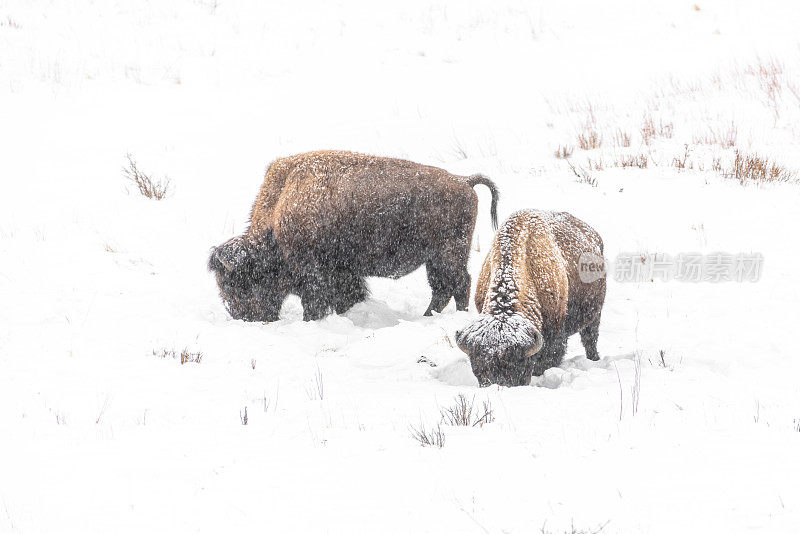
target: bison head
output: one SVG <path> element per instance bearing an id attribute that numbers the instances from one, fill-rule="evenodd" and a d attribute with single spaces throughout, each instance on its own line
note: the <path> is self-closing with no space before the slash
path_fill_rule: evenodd
<path id="1" fill-rule="evenodd" d="M 456 341 L 459 348 L 469 356 L 472 369 L 482 388 L 493 383 L 505 386 L 517 386 L 530 384 L 532 374 L 537 352 L 542 348 L 543 337 L 529 320 L 517 313 L 508 315 L 496 316 L 484 313 L 475 321 L 456 333 Z"/>
<path id="2" fill-rule="evenodd" d="M 276 247 L 271 239 L 264 243 L 255 244 L 242 235 L 231 239 L 212 249 L 208 263 L 208 269 L 215 274 L 221 297 L 227 309 L 233 318 L 248 321 L 277 321 L 282 303 L 289 291 L 285 276 L 287 271 Z"/>

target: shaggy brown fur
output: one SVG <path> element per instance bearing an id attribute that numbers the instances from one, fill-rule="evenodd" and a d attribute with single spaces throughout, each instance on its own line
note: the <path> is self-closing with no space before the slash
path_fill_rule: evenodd
<path id="1" fill-rule="evenodd" d="M 565 212 L 550 212 L 530 210 L 515 213 L 502 225 L 483 264 L 475 292 L 475 303 L 481 317 L 456 334 L 457 344 L 469 356 L 474 373 L 482 386 L 492 383 L 503 385 L 528 385 L 532 375 L 541 375 L 547 368 L 560 365 L 566 349 L 567 337 L 579 332 L 588 359 L 599 360 L 596 346 L 601 313 L 606 290 L 605 272 L 593 281 L 583 282 L 580 275 L 581 259 L 602 259 L 603 240 L 589 225 Z"/>
<path id="2" fill-rule="evenodd" d="M 249 320 L 275 320 L 287 293 L 296 293 L 301 297 L 305 320 L 319 319 L 331 311 L 342 313 L 368 296 L 364 278 L 368 276 L 400 277 L 425 264 L 433 294 L 426 315 L 441 311 L 453 296 L 459 310 L 467 309 L 470 283 L 467 263 L 477 212 L 478 198 L 472 188 L 479 183 L 488 186 L 492 194 L 491 215 L 495 229 L 498 192 L 493 182 L 481 175 L 466 177 L 453 175 L 441 169 L 403 160 L 339 151 L 319 151 L 282 158 L 271 164 L 252 210 L 250 227 L 245 235 L 233 239 L 214 249 L 209 260 L 209 269 L 216 274 L 222 297 L 233 317 Z"/>

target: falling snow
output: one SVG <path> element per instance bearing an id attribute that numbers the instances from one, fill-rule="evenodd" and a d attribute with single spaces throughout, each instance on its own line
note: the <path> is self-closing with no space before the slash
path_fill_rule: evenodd
<path id="1" fill-rule="evenodd" d="M 800 522 L 800 393 L 796 333 L 800 255 L 796 234 L 800 187 L 791 183 L 742 184 L 723 175 L 736 150 L 767 156 L 792 170 L 800 170 L 800 78 L 796 2 L 649 2 L 407 1 L 390 3 L 180 0 L 162 2 L 5 0 L 0 7 L 0 316 L 0 533 L 529 532 L 677 533 L 795 533 Z M 605 254 L 760 254 L 764 260 L 758 282 L 609 281 L 599 340 L 600 362 L 588 361 L 578 339 L 571 338 L 564 362 L 522 388 L 480 388 L 454 333 L 470 324 L 496 329 L 498 342 L 528 335 L 528 321 L 514 310 L 525 300 L 511 264 L 492 273 L 492 304 L 507 320 L 491 325 L 473 308 L 421 317 L 432 296 L 424 267 L 398 280 L 369 279 L 370 298 L 343 314 L 304 323 L 299 298 L 287 298 L 278 321 L 267 324 L 231 320 L 205 267 L 211 247 L 243 233 L 266 166 L 278 157 L 319 149 L 350 150 L 430 164 L 464 177 L 481 172 L 498 184 L 500 221 L 524 209 L 566 211 L 590 223 L 604 239 Z M 479 427 L 442 426 L 444 448 L 420 447 L 409 428 L 435 428 L 458 393 L 493 405 L 495 421 Z M 131 152 L 140 169 L 174 185 L 166 199 L 154 201 L 127 190 L 121 169 Z M 480 202 L 469 267 L 474 286 L 493 237 L 487 190 L 476 186 Z M 602 145 L 580 150 L 576 136 L 593 120 Z M 649 117 L 666 135 L 643 139 L 642 128 Z M 560 146 L 573 150 L 568 161 L 553 156 Z M 644 157 L 645 167 L 621 166 Z"/>

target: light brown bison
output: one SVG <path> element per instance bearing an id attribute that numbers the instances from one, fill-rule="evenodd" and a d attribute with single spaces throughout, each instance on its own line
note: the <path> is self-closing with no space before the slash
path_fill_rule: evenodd
<path id="1" fill-rule="evenodd" d="M 252 210 L 248 232 L 213 249 L 207 266 L 215 274 L 223 301 L 234 318 L 255 321 L 277 320 L 282 301 L 290 292 L 301 296 L 305 320 L 315 320 L 332 311 L 342 313 L 368 296 L 365 276 L 397 277 L 407 274 L 425 264 L 433 298 L 425 314 L 440 312 L 453 296 L 459 310 L 467 309 L 470 284 L 467 263 L 477 212 L 478 199 L 472 187 L 480 183 L 489 187 L 492 195 L 491 212 L 493 227 L 497 227 L 497 189 L 494 183 L 483 175 L 457 176 L 438 168 L 403 160 L 341 151 L 318 151 L 278 159 L 270 165 Z"/>
<path id="2" fill-rule="evenodd" d="M 588 359 L 599 360 L 596 347 L 601 313 L 606 291 L 605 271 L 602 263 L 603 243 L 598 233 L 585 223 L 568 213 L 530 210 L 515 213 L 502 225 L 483 264 L 475 292 L 475 302 L 480 317 L 456 334 L 457 345 L 470 357 L 472 369 L 482 387 L 494 383 L 508 386 L 529 385 L 532 375 L 540 375 L 548 368 L 560 365 L 565 352 L 568 337 L 579 332 Z"/>

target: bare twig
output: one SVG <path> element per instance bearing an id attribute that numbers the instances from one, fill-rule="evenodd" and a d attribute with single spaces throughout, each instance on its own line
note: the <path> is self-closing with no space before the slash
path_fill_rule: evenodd
<path id="1" fill-rule="evenodd" d="M 164 199 L 167 195 L 170 189 L 170 182 L 169 178 L 165 177 L 161 180 L 155 180 L 150 176 L 139 170 L 138 166 L 130 153 L 126 155 L 128 162 L 128 166 L 122 169 L 123 175 L 126 179 L 135 185 L 140 194 L 150 199 L 159 200 Z"/>

